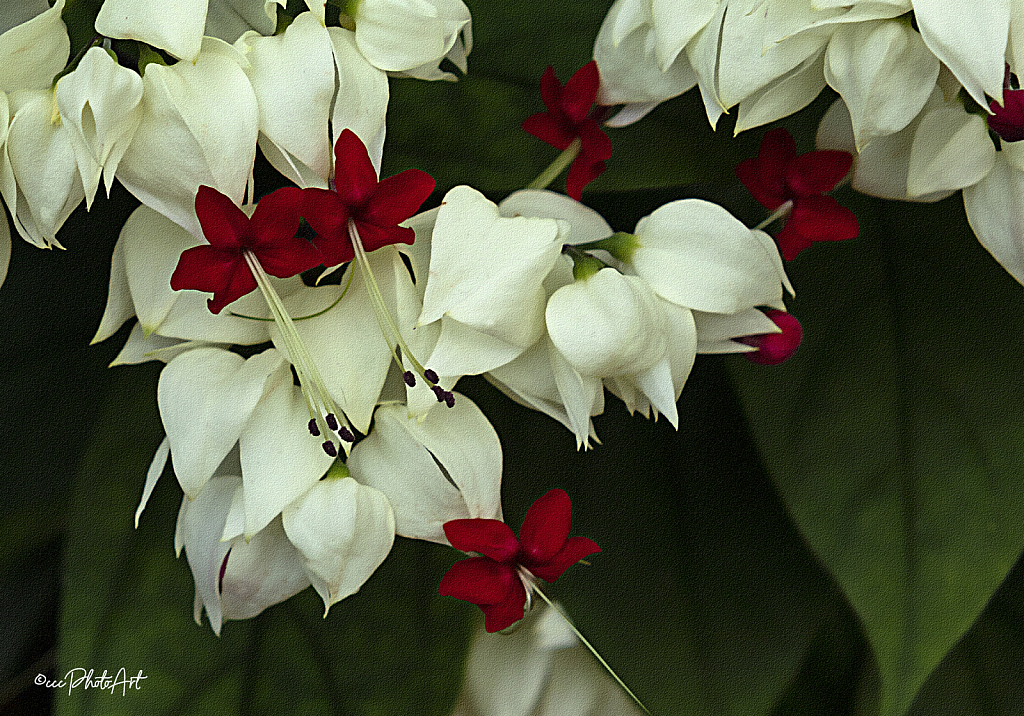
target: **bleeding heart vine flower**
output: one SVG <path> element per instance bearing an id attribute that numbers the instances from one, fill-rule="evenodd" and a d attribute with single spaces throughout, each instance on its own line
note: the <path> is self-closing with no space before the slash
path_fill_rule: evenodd
<path id="1" fill-rule="evenodd" d="M 447 521 L 442 527 L 451 545 L 466 552 L 477 552 L 481 555 L 461 561 L 452 566 L 442 579 L 439 589 L 440 594 L 477 604 L 485 613 L 485 627 L 488 632 L 502 631 L 523 618 L 525 605 L 537 588 L 537 578 L 553 583 L 571 566 L 589 555 L 601 551 L 596 543 L 585 537 L 568 537 L 571 524 L 571 502 L 565 490 L 553 489 L 536 501 L 529 510 L 521 528 L 519 540 L 505 522 L 491 519 L 462 519 Z"/>
<path id="2" fill-rule="evenodd" d="M 775 238 L 784 259 L 791 260 L 814 242 L 846 240 L 857 236 L 859 228 L 855 214 L 824 193 L 835 188 L 849 172 L 853 159 L 849 152 L 826 150 L 797 155 L 795 141 L 785 128 L 779 128 L 765 134 L 757 158 L 744 160 L 737 165 L 735 170 L 739 179 L 760 204 L 777 213 L 772 218 L 787 217 L 785 225 Z"/>
<path id="3" fill-rule="evenodd" d="M 415 238 L 415 230 L 398 225 L 414 215 L 434 189 L 435 180 L 424 172 L 411 168 L 380 182 L 365 145 L 353 131 L 346 129 L 341 133 L 335 147 L 335 169 L 331 189 L 310 188 L 303 190 L 305 205 L 303 216 L 316 233 L 312 243 L 321 251 L 324 265 L 329 267 L 354 260 L 369 290 L 382 332 L 397 365 L 403 366 L 403 357 L 410 362 L 416 372 L 432 389 L 438 402 L 445 402 L 450 408 L 454 403 L 454 395 L 439 386 L 437 373 L 424 367 L 403 338 L 396 322 L 388 310 L 366 257 L 368 252 L 397 243 L 412 244 Z M 415 386 L 416 378 L 411 370 L 402 374 L 407 386 Z"/>
<path id="4" fill-rule="evenodd" d="M 531 115 L 522 124 L 522 129 L 565 153 L 550 168 L 554 173 L 545 172 L 530 188 L 544 188 L 567 164 L 571 163 L 566 182 L 566 194 L 580 201 L 582 189 L 605 171 L 605 161 L 612 156 L 612 142 L 599 126 L 599 120 L 607 109 L 599 106 L 592 111 L 600 84 L 600 78 L 596 62 L 591 61 L 578 70 L 562 87 L 550 65 L 541 77 L 541 94 L 548 111 Z"/>
<path id="5" fill-rule="evenodd" d="M 191 289 L 214 292 L 214 297 L 207 302 L 211 312 L 218 313 L 229 303 L 259 287 L 280 330 L 290 362 L 295 367 L 310 416 L 308 430 L 313 436 L 328 435 L 330 430 L 336 432 L 343 441 L 351 443 L 354 439 L 343 413 L 339 410 L 270 281 L 268 274 L 284 279 L 320 264 L 322 255 L 311 243 L 297 236 L 304 196 L 301 189 L 286 187 L 273 192 L 259 203 L 251 219 L 226 196 L 204 185 L 196 195 L 196 213 L 209 244 L 184 250 L 170 281 L 173 290 Z M 323 449 L 331 457 L 338 455 L 333 440 L 325 439 Z M 337 423 L 340 414 L 345 425 Z"/>

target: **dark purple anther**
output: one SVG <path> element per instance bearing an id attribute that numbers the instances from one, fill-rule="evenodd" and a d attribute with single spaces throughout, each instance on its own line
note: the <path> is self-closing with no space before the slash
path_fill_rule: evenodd
<path id="1" fill-rule="evenodd" d="M 416 383 L 415 375 L 410 371 L 406 371 L 403 375 L 403 379 L 408 387 L 414 387 Z"/>
<path id="2" fill-rule="evenodd" d="M 354 437 L 350 430 L 346 426 L 341 426 L 337 431 L 339 437 L 349 443 L 354 442 Z"/>
<path id="3" fill-rule="evenodd" d="M 448 408 L 453 408 L 455 403 L 454 394 L 450 391 L 446 391 L 444 401 Z"/>
<path id="4" fill-rule="evenodd" d="M 438 385 L 436 384 L 431 387 L 431 388 L 438 402 L 445 402 L 445 397 L 446 391 Z"/>
<path id="5" fill-rule="evenodd" d="M 326 454 L 332 458 L 337 457 L 337 450 L 332 441 L 325 441 L 322 446 Z"/>
<path id="6" fill-rule="evenodd" d="M 315 419 L 311 418 L 308 424 L 308 430 L 312 436 L 320 436 L 320 431 Z"/>
<path id="7" fill-rule="evenodd" d="M 437 373 L 431 369 L 427 368 L 424 372 L 424 376 L 426 380 L 434 384 L 436 384 L 439 380 Z"/>
<path id="8" fill-rule="evenodd" d="M 338 431 L 338 422 L 336 416 L 332 413 L 328 413 L 326 416 L 326 421 L 330 429 L 334 431 Z"/>

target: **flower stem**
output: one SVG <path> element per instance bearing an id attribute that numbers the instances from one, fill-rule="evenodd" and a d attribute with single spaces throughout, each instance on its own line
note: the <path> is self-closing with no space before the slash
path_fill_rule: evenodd
<path id="1" fill-rule="evenodd" d="M 576 136 L 568 146 L 535 180 L 528 185 L 527 189 L 545 189 L 573 162 L 580 152 L 581 144 L 581 139 Z"/>
<path id="2" fill-rule="evenodd" d="M 768 217 L 752 229 L 755 230 L 762 230 L 775 221 L 786 217 L 791 211 L 793 207 L 793 200 L 788 200 L 782 204 Z"/>
<path id="3" fill-rule="evenodd" d="M 569 627 L 573 632 L 594 656 L 626 693 L 629 695 L 645 714 L 651 716 L 651 712 L 647 708 L 614 671 L 598 652 L 583 635 L 572 623 L 566 614 L 545 595 L 538 586 L 534 583 L 532 591 L 539 595 L 548 606 L 555 610 L 565 621 Z"/>

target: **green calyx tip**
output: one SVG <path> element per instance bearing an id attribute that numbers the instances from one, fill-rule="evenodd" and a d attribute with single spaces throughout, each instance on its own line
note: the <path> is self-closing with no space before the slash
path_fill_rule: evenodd
<path id="1" fill-rule="evenodd" d="M 604 250 L 620 261 L 627 263 L 631 262 L 633 254 L 641 245 L 638 236 L 625 232 L 618 232 L 610 236 L 600 240 L 578 245 L 577 248 L 587 250 Z"/>
<path id="2" fill-rule="evenodd" d="M 605 263 L 594 257 L 584 252 L 575 252 L 570 255 L 574 262 L 573 273 L 575 280 L 579 281 L 588 279 L 606 267 Z"/>
<path id="3" fill-rule="evenodd" d="M 351 472 L 347 467 L 346 463 L 339 458 L 334 461 L 329 469 L 323 479 L 343 479 L 351 476 Z"/>

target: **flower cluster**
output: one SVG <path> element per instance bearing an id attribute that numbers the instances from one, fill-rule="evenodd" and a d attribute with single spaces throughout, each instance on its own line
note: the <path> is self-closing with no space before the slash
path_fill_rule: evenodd
<path id="1" fill-rule="evenodd" d="M 819 125 L 818 147 L 854 153 L 852 188 L 877 197 L 932 202 L 962 189 L 967 218 L 981 242 L 1017 281 L 1024 282 L 1024 244 L 1021 240 L 1021 162 L 1017 143 L 1024 137 L 1024 112 L 1017 75 L 1024 67 L 1016 38 L 1022 32 L 1011 3 L 989 0 L 957 5 L 948 4 L 916 1 L 812 3 L 801 9 L 727 0 L 679 4 L 670 11 L 653 0 L 615 0 L 593 48 L 601 78 L 600 103 L 625 105 L 609 123 L 620 126 L 637 120 L 658 104 L 697 85 L 712 126 L 737 105 L 736 132 L 776 121 L 805 107 L 828 85 L 841 96 Z M 805 222 L 795 208 L 786 229 L 798 237 L 782 240 L 793 254 L 814 237 L 802 235 Z M 830 225 L 853 226 L 835 216 Z"/>

